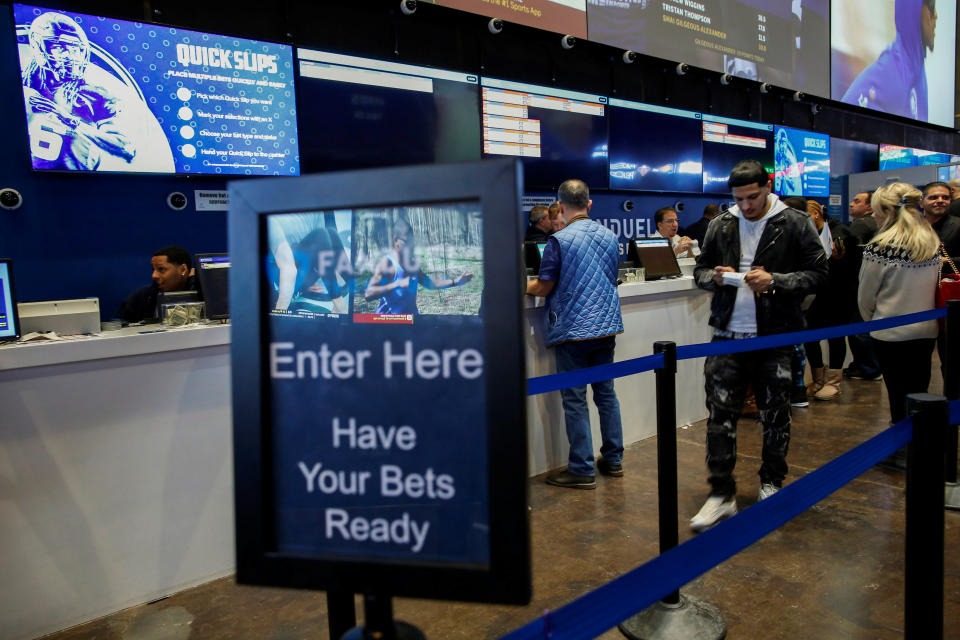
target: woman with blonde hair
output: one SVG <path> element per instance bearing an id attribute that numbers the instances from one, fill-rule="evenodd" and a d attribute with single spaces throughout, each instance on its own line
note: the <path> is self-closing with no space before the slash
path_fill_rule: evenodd
<path id="1" fill-rule="evenodd" d="M 940 240 L 923 216 L 920 207 L 922 192 L 911 185 L 898 182 L 877 189 L 871 199 L 871 207 L 884 218 L 883 226 L 864 249 L 860 277 L 858 300 L 861 316 L 867 321 L 934 309 L 940 262 L 938 252 Z M 931 357 L 938 331 L 935 320 L 870 332 L 888 393 L 892 424 L 906 417 L 906 394 L 927 391 L 931 375 Z M 888 460 L 888 465 L 903 468 L 904 454 L 900 451 Z"/>

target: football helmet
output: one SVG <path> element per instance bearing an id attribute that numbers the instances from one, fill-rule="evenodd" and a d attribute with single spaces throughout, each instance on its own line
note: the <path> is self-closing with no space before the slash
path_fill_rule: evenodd
<path id="1" fill-rule="evenodd" d="M 71 18 L 63 14 L 55 12 L 47 12 L 37 17 L 31 24 L 29 31 L 29 40 L 35 64 L 44 72 L 52 73 L 57 81 L 61 83 L 78 81 L 83 78 L 90 56 L 90 46 L 88 38 L 81 27 Z"/>

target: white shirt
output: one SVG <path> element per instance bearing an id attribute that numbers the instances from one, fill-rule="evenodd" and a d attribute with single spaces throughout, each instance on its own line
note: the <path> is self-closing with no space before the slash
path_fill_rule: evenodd
<path id="1" fill-rule="evenodd" d="M 760 220 L 752 221 L 745 219 L 737 206 L 731 208 L 730 212 L 738 217 L 741 254 L 738 272 L 746 273 L 751 270 L 755 255 L 759 247 L 759 243 L 767 222 L 772 216 L 787 208 L 775 194 L 769 194 L 768 199 L 768 211 Z M 729 331 L 745 333 L 757 333 L 756 308 L 754 300 L 754 292 L 747 286 L 738 288 L 733 312 L 727 327 Z"/>

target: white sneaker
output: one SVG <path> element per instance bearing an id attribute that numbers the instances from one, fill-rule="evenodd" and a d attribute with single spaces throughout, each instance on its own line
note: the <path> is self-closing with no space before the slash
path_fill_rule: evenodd
<path id="1" fill-rule="evenodd" d="M 773 495 L 781 489 L 775 485 L 771 483 L 762 483 L 759 490 L 758 497 L 758 501 L 761 501 Z"/>
<path id="2" fill-rule="evenodd" d="M 699 532 L 709 528 L 721 520 L 732 516 L 737 513 L 737 507 L 735 497 L 726 498 L 722 496 L 711 496 L 706 501 L 700 510 L 690 521 L 690 526 L 693 531 Z"/>

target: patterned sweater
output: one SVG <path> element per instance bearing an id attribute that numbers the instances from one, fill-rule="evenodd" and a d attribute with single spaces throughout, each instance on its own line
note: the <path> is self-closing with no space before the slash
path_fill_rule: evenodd
<path id="1" fill-rule="evenodd" d="M 874 320 L 906 314 L 934 309 L 940 261 L 939 255 L 919 263 L 913 261 L 900 250 L 886 246 L 868 245 L 864 250 L 859 279 L 858 303 L 861 315 L 865 321 Z M 938 331 L 936 321 L 932 320 L 871 332 L 872 337 L 886 341 L 902 341 L 936 337 Z"/>

